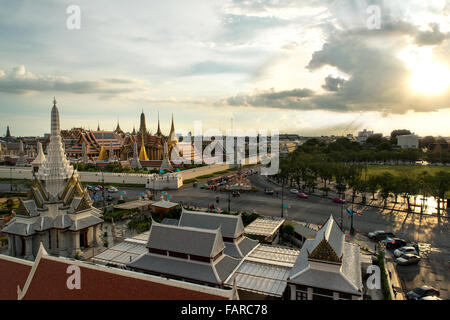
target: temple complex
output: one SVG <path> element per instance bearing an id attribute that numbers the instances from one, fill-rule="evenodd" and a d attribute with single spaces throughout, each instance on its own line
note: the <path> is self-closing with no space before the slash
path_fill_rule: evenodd
<path id="1" fill-rule="evenodd" d="M 177 144 L 173 120 L 173 116 L 171 130 L 168 137 L 164 136 L 161 131 L 159 117 L 156 133 L 152 134 L 147 128 L 145 113 L 143 111 L 140 116 L 140 124 L 138 132 L 134 127 L 132 133 L 126 133 L 122 130 L 118 120 L 116 127 L 113 131 L 108 131 L 100 130 L 100 126 L 94 131 L 81 128 L 76 128 L 62 131 L 63 140 L 66 147 L 66 152 L 69 157 L 84 159 L 83 162 L 89 161 L 93 162 L 126 161 L 132 162 L 134 151 L 134 144 L 136 143 L 138 147 L 138 157 L 140 161 L 159 161 L 163 160 L 164 152 L 164 143 L 168 141 L 169 149 Z"/>
<path id="2" fill-rule="evenodd" d="M 97 245 L 98 226 L 103 223 L 101 211 L 93 207 L 90 197 L 82 185 L 77 172 L 66 158 L 60 133 L 59 111 L 54 100 L 51 112 L 51 132 L 50 141 L 47 147 L 47 155 L 43 157 L 42 148 L 37 162 L 41 162 L 38 171 L 35 173 L 27 200 L 21 200 L 15 216 L 2 231 L 8 235 L 8 255 L 16 257 L 22 257 L 29 260 L 34 260 L 42 242 L 46 251 L 55 255 L 73 257 L 81 252 L 81 249 Z"/>

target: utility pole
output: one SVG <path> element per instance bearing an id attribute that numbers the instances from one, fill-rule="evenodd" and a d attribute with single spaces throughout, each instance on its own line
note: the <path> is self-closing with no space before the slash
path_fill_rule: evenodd
<path id="1" fill-rule="evenodd" d="M 282 178 L 282 183 L 281 198 L 281 218 L 283 218 L 284 202 L 284 178 Z"/>
<path id="2" fill-rule="evenodd" d="M 352 210 L 351 208 L 352 212 L 351 217 L 351 221 L 350 234 L 353 235 L 354 235 L 355 232 L 353 226 L 353 218 L 354 214 L 353 207 L 353 203 L 352 206 Z"/>
<path id="3" fill-rule="evenodd" d="M 103 203 L 103 207 L 105 207 L 105 192 L 104 177 L 104 173 L 102 168 L 102 183 L 103 187 L 102 191 Z"/>
<path id="4" fill-rule="evenodd" d="M 10 191 L 12 192 L 13 191 L 12 182 L 12 167 L 10 167 Z"/>

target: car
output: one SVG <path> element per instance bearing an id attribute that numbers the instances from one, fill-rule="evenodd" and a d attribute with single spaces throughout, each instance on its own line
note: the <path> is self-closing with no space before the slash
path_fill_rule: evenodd
<path id="1" fill-rule="evenodd" d="M 98 190 L 102 190 L 105 188 L 101 185 L 97 185 L 96 188 L 100 189 Z"/>
<path id="2" fill-rule="evenodd" d="M 332 198 L 331 200 L 336 203 L 344 204 L 345 202 L 345 200 L 338 198 Z"/>
<path id="3" fill-rule="evenodd" d="M 298 194 L 300 192 L 296 189 L 290 189 L 290 193 L 294 194 Z"/>
<path id="4" fill-rule="evenodd" d="M 116 187 L 112 186 L 111 185 L 108 189 L 109 194 L 110 193 L 114 193 L 119 191 L 118 190 Z"/>
<path id="5" fill-rule="evenodd" d="M 395 238 L 395 235 L 391 232 L 387 232 L 379 230 L 376 231 L 368 233 L 368 238 L 372 240 L 377 241 L 385 240 L 387 238 L 385 237 Z"/>
<path id="6" fill-rule="evenodd" d="M 269 188 L 266 188 L 265 190 L 265 194 L 273 195 L 274 194 L 274 190 Z"/>
<path id="7" fill-rule="evenodd" d="M 89 185 L 88 184 L 87 189 L 91 191 L 95 190 L 95 187 L 91 185 Z"/>
<path id="8" fill-rule="evenodd" d="M 205 183 L 205 184 L 200 185 L 200 189 L 204 189 L 209 185 Z"/>
<path id="9" fill-rule="evenodd" d="M 308 195 L 304 193 L 297 193 L 297 195 L 296 193 L 297 197 L 305 199 L 308 199 Z"/>
<path id="10" fill-rule="evenodd" d="M 395 262 L 400 265 L 407 265 L 418 264 L 421 259 L 420 256 L 419 256 L 415 254 L 403 254 L 403 255 L 396 259 Z"/>
<path id="11" fill-rule="evenodd" d="M 427 300 L 431 301 L 436 300 L 442 300 L 442 299 L 436 296 L 426 296 L 419 299 L 420 300 Z"/>
<path id="12" fill-rule="evenodd" d="M 403 247 L 407 245 L 407 241 L 406 241 L 403 239 L 398 238 L 394 238 L 390 240 L 392 241 L 383 240 L 383 244 L 385 244 L 386 248 L 389 249 L 395 249 Z"/>
<path id="13" fill-rule="evenodd" d="M 404 254 L 412 254 L 419 255 L 414 247 L 404 246 L 402 247 L 395 250 L 394 251 L 394 255 L 395 257 L 399 257 L 403 255 Z"/>
<path id="14" fill-rule="evenodd" d="M 234 191 L 233 193 L 232 191 L 232 196 L 235 197 L 240 197 L 240 193 L 238 191 Z"/>
<path id="15" fill-rule="evenodd" d="M 420 287 L 418 287 L 410 291 L 406 294 L 407 299 L 410 300 L 416 300 L 429 296 L 440 296 L 440 292 L 436 289 L 427 285 L 423 285 Z"/>

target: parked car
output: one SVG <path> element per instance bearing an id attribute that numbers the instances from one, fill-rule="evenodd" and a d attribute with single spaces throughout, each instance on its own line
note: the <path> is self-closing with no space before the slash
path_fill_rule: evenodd
<path id="1" fill-rule="evenodd" d="M 296 193 L 297 197 L 305 199 L 309 198 L 308 197 L 308 195 L 304 193 L 297 193 L 297 195 Z"/>
<path id="2" fill-rule="evenodd" d="M 336 203 L 344 204 L 345 202 L 345 200 L 338 198 L 332 198 L 331 200 Z"/>
<path id="3" fill-rule="evenodd" d="M 91 191 L 95 190 L 95 187 L 91 185 L 89 185 L 88 184 L 87 189 Z"/>
<path id="4" fill-rule="evenodd" d="M 407 245 L 407 241 L 404 240 L 399 238 L 393 238 L 392 241 L 389 242 L 385 240 L 383 240 L 383 242 L 385 245 L 387 249 L 395 249 L 403 247 Z"/>
<path id="5" fill-rule="evenodd" d="M 408 292 L 406 296 L 408 300 L 416 300 L 429 296 L 440 296 L 440 291 L 432 287 L 425 285 L 420 286 L 422 287 L 418 287 Z"/>
<path id="6" fill-rule="evenodd" d="M 114 193 L 119 191 L 118 190 L 116 187 L 112 186 L 111 185 L 108 189 L 109 194 L 110 193 Z"/>
<path id="7" fill-rule="evenodd" d="M 369 240 L 370 239 L 376 241 L 378 241 L 385 240 L 387 236 L 388 237 L 394 238 L 396 236 L 391 232 L 387 232 L 379 230 L 376 231 L 368 233 Z"/>
<path id="8" fill-rule="evenodd" d="M 394 251 L 394 255 L 395 257 L 399 257 L 403 255 L 404 254 L 413 254 L 418 255 L 418 254 L 415 248 L 413 247 L 408 246 L 404 246 L 395 250 Z"/>
<path id="9" fill-rule="evenodd" d="M 421 259 L 420 256 L 419 256 L 415 254 L 404 254 L 395 260 L 396 263 L 400 265 L 410 265 L 419 263 L 420 259 Z"/>
<path id="10" fill-rule="evenodd" d="M 427 300 L 431 301 L 436 300 L 442 300 L 442 299 L 436 296 L 426 296 L 419 299 L 420 300 Z"/>
<path id="11" fill-rule="evenodd" d="M 233 197 L 239 197 L 240 195 L 241 194 L 237 191 L 234 191 L 232 194 Z"/>
<path id="12" fill-rule="evenodd" d="M 298 194 L 300 192 L 296 189 L 290 189 L 290 193 L 294 194 Z"/>
<path id="13" fill-rule="evenodd" d="M 205 184 L 200 185 L 200 189 L 204 189 L 209 185 L 205 183 Z"/>
<path id="14" fill-rule="evenodd" d="M 101 185 L 97 185 L 96 189 L 97 187 L 99 190 L 103 190 L 105 188 Z"/>
<path id="15" fill-rule="evenodd" d="M 266 188 L 265 190 L 265 194 L 273 195 L 274 194 L 274 190 L 269 188 Z"/>

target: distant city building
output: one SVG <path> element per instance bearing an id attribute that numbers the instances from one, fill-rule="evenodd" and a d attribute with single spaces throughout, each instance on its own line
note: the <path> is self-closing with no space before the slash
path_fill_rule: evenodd
<path id="1" fill-rule="evenodd" d="M 365 143 L 368 138 L 374 134 L 374 131 L 369 131 L 365 129 L 364 130 L 359 132 L 358 131 L 357 142 L 361 143 Z"/>
<path id="2" fill-rule="evenodd" d="M 401 147 L 402 148 L 418 148 L 419 146 L 419 136 L 418 136 L 414 134 L 410 134 L 408 135 L 403 135 L 397 136 L 397 145 Z"/>

